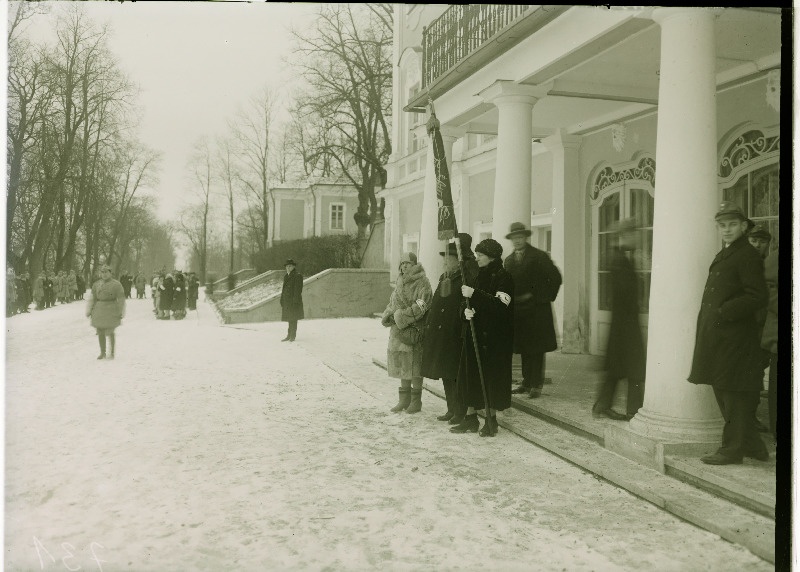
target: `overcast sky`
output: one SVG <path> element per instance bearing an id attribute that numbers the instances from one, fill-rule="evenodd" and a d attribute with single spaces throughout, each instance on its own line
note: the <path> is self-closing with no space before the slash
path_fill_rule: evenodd
<path id="1" fill-rule="evenodd" d="M 234 114 L 237 107 L 266 85 L 280 89 L 291 83 L 292 70 L 281 61 L 291 52 L 290 27 L 307 28 L 318 5 L 294 3 L 229 2 L 82 2 L 86 13 L 99 23 L 107 22 L 112 28 L 107 42 L 130 79 L 141 88 L 139 104 L 143 113 L 138 135 L 145 144 L 161 151 L 163 155 L 160 183 L 155 191 L 159 197 L 159 217 L 166 220 L 176 213 L 185 197 L 188 183 L 187 167 L 193 144 L 203 135 L 214 136 L 224 132 L 226 120 Z M 71 2 L 49 2 L 50 14 L 36 16 L 26 30 L 26 36 L 40 40 L 52 41 L 56 16 Z"/>

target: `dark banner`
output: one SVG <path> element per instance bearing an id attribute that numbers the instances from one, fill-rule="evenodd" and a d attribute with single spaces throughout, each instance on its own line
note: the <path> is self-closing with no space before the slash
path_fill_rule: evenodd
<path id="1" fill-rule="evenodd" d="M 438 213 L 438 240 L 449 240 L 455 237 L 456 231 L 456 225 L 450 181 L 444 148 L 438 120 L 433 114 L 427 125 L 427 129 L 433 146 L 433 152 L 436 182 Z"/>

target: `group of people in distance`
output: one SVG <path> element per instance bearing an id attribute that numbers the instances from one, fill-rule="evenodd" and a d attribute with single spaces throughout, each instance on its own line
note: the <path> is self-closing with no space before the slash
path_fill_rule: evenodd
<path id="1" fill-rule="evenodd" d="M 173 319 L 180 320 L 186 317 L 187 309 L 196 311 L 199 287 L 199 280 L 194 272 L 189 272 L 186 276 L 179 269 L 172 272 L 163 271 L 155 272 L 151 282 L 151 289 L 156 319 L 167 320 Z"/>
<path id="2" fill-rule="evenodd" d="M 514 252 L 503 260 L 503 247 L 493 239 L 482 240 L 472 249 L 472 237 L 464 232 L 457 235 L 458 244 L 450 243 L 442 253 L 445 269 L 434 292 L 414 253 L 403 254 L 395 287 L 381 319 L 383 325 L 390 328 L 387 352 L 387 369 L 390 377 L 400 379 L 399 400 L 391 411 L 420 412 L 423 377 L 443 380 L 448 411 L 438 419 L 449 422 L 453 433 L 477 432 L 482 437 L 495 436 L 498 429 L 496 413 L 511 407 L 512 385 L 512 355 L 521 354 L 523 380 L 514 393 L 527 393 L 530 398 L 540 398 L 544 381 L 544 355 L 557 347 L 551 305 L 561 286 L 561 273 L 546 253 L 529 244 L 530 230 L 521 223 L 513 223 L 506 237 L 514 246 Z M 480 427 L 477 411 L 486 410 L 484 426 Z"/>
<path id="3" fill-rule="evenodd" d="M 132 295 L 132 288 L 135 288 L 137 300 L 146 298 L 146 291 L 147 278 L 143 272 L 137 270 L 136 274 L 133 277 L 127 270 L 123 270 L 119 277 L 119 281 L 122 287 L 126 299 L 130 299 Z"/>
<path id="4" fill-rule="evenodd" d="M 391 411 L 420 412 L 423 378 L 442 379 L 448 411 L 438 419 L 451 423 L 453 433 L 477 432 L 483 437 L 497 434 L 496 412 L 510 408 L 512 393 L 527 393 L 530 398 L 540 398 L 544 375 L 544 354 L 557 348 L 551 304 L 556 298 L 563 279 L 547 253 L 528 244 L 531 233 L 522 223 L 512 223 L 506 238 L 512 242 L 515 251 L 503 260 L 503 247 L 493 239 L 481 240 L 472 253 L 470 235 L 461 233 L 442 253 L 445 269 L 434 292 L 414 252 L 401 255 L 398 278 L 380 322 L 390 329 L 387 351 L 387 375 L 400 380 L 398 404 Z M 688 382 L 711 385 L 725 421 L 721 448 L 701 461 L 710 464 L 740 464 L 744 456 L 767 461 L 769 454 L 758 433 L 756 413 L 761 395 L 765 368 L 769 367 L 769 428 L 776 440 L 776 412 L 778 251 L 769 253 L 770 235 L 764 226 L 752 224 L 737 204 L 725 200 L 714 218 L 724 246 L 711 263 L 697 323 L 695 348 Z M 639 225 L 634 218 L 615 223 L 617 243 L 610 260 L 611 320 L 605 358 L 605 377 L 600 383 L 592 410 L 593 416 L 625 421 L 632 419 L 643 405 L 647 354 L 640 327 L 639 284 L 632 254 L 640 242 Z M 624 414 L 611 409 L 619 380 L 628 380 L 627 410 Z M 512 391 L 512 354 L 521 354 L 523 381 Z M 478 411 L 486 411 L 484 424 L 479 430 Z"/>
<path id="5" fill-rule="evenodd" d="M 42 270 L 32 283 L 27 272 L 16 274 L 13 268 L 8 267 L 6 277 L 6 316 L 9 317 L 15 314 L 28 313 L 31 303 L 35 303 L 36 310 L 41 310 L 55 306 L 56 302 L 64 304 L 83 299 L 85 289 L 85 282 L 82 276 L 73 270 L 68 271 L 62 270 L 56 272 Z"/>

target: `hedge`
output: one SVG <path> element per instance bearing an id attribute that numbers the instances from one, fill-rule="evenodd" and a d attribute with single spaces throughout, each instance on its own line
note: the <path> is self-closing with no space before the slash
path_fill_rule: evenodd
<path id="1" fill-rule="evenodd" d="M 354 235 L 331 235 L 325 236 L 275 243 L 273 247 L 262 253 L 252 256 L 251 261 L 258 273 L 284 268 L 286 259 L 292 259 L 296 262 L 298 271 L 306 277 L 311 276 L 329 268 L 360 268 L 361 252 L 362 246 Z"/>

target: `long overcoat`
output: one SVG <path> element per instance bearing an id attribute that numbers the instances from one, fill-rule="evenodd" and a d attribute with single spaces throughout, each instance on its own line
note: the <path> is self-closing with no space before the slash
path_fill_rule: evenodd
<path id="1" fill-rule="evenodd" d="M 505 410 L 511 406 L 512 366 L 513 344 L 515 332 L 513 323 L 514 303 L 513 299 L 514 287 L 513 277 L 504 269 L 499 260 L 493 260 L 487 266 L 480 268 L 475 284 L 475 290 L 470 301 L 475 314 L 472 320 L 479 349 L 481 362 L 489 405 L 492 409 Z M 472 334 L 468 321 L 464 319 L 467 325 L 465 329 L 464 350 L 461 355 L 461 364 L 458 375 L 458 386 L 459 394 L 464 396 L 464 403 L 467 407 L 484 408 L 484 401 Z"/>
<path id="2" fill-rule="evenodd" d="M 168 273 L 159 284 L 158 288 L 160 293 L 159 300 L 159 310 L 171 312 L 174 293 L 174 288 L 175 284 L 173 275 Z"/>
<path id="3" fill-rule="evenodd" d="M 172 305 L 172 310 L 178 312 L 186 310 L 187 300 L 187 294 L 186 281 L 184 275 L 180 273 L 176 273 L 174 291 Z"/>
<path id="4" fill-rule="evenodd" d="M 761 343 L 762 348 L 774 354 L 778 354 L 778 273 L 779 275 L 778 251 L 774 251 L 764 260 L 765 272 L 765 279 L 769 295 L 767 310 L 766 319 L 763 329 Z"/>
<path id="5" fill-rule="evenodd" d="M 196 276 L 192 276 L 188 279 L 187 288 L 187 294 L 188 306 L 190 310 L 196 310 L 196 303 L 198 298 L 199 282 L 198 278 Z"/>
<path id="6" fill-rule="evenodd" d="M 741 237 L 717 254 L 710 267 L 698 317 L 696 331 L 696 339 L 689 381 L 696 384 L 707 384 L 721 390 L 756 392 L 762 389 L 763 370 L 760 343 L 760 328 L 755 313 L 766 305 L 768 297 L 762 258 L 745 237 Z"/>
<path id="7" fill-rule="evenodd" d="M 616 379 L 643 380 L 645 375 L 646 355 L 639 320 L 639 295 L 638 280 L 632 263 L 622 250 L 615 248 L 610 265 L 611 289 L 612 294 L 611 311 L 611 320 L 607 342 L 606 361 L 606 368 L 610 376 Z"/>
<path id="8" fill-rule="evenodd" d="M 562 282 L 561 274 L 547 253 L 526 243 L 522 260 L 518 261 L 514 252 L 505 259 L 504 267 L 511 276 L 514 284 L 514 353 L 543 353 L 555 350 L 557 346 L 551 303 L 555 300 Z"/>
<path id="9" fill-rule="evenodd" d="M 463 343 L 463 330 L 466 325 L 463 319 L 464 298 L 461 293 L 461 287 L 463 283 L 461 270 L 457 269 L 454 273 L 443 273 L 431 300 L 430 307 L 427 314 L 423 346 L 421 374 L 430 379 L 456 379 L 458 371 Z M 477 262 L 473 259 L 465 259 L 463 262 L 468 286 L 473 286 L 478 272 Z"/>
<path id="10" fill-rule="evenodd" d="M 387 350 L 387 370 L 390 377 L 398 379 L 409 379 L 422 376 L 422 363 L 423 341 L 410 345 L 403 342 L 399 336 L 399 330 L 423 320 L 430 304 L 432 293 L 430 283 L 421 264 L 412 264 L 404 273 L 399 275 L 387 306 L 382 315 L 382 324 L 390 328 Z"/>
<path id="11" fill-rule="evenodd" d="M 43 299 L 45 295 L 44 285 L 45 277 L 40 275 L 35 278 L 33 286 L 33 297 L 39 304 Z"/>
<path id="12" fill-rule="evenodd" d="M 302 296 L 303 282 L 303 276 L 295 270 L 293 270 L 284 276 L 280 302 L 282 309 L 282 321 L 290 322 L 304 319 L 304 309 Z"/>
<path id="13" fill-rule="evenodd" d="M 92 286 L 90 296 L 87 302 L 86 316 L 91 318 L 91 326 L 100 329 L 113 329 L 120 325 L 125 312 L 125 297 L 123 288 L 119 281 L 110 278 L 106 280 L 99 279 Z"/>

